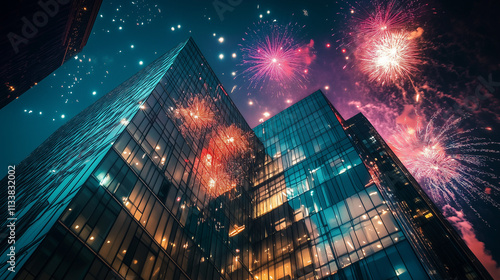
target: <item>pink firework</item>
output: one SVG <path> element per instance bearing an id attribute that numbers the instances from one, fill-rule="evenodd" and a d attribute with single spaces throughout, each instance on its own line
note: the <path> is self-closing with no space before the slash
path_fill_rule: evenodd
<path id="1" fill-rule="evenodd" d="M 397 31 L 405 29 L 405 25 L 411 22 L 413 16 L 411 12 L 406 9 L 400 8 L 396 5 L 395 1 L 391 1 L 385 5 L 375 5 L 374 12 L 370 13 L 366 19 L 362 20 L 358 27 L 360 32 L 360 35 L 364 37 L 369 40 L 384 34 L 387 32 Z"/>
<path id="2" fill-rule="evenodd" d="M 411 2 L 404 4 L 391 0 L 385 4 L 373 2 L 373 8 L 365 14 L 362 18 L 358 18 L 353 31 L 348 34 L 354 34 L 353 41 L 355 45 L 354 53 L 358 59 L 359 70 L 363 73 L 367 75 L 370 82 L 376 82 L 383 85 L 390 83 L 400 85 L 404 82 L 409 80 L 414 88 L 413 82 L 413 78 L 417 72 L 419 64 L 421 64 L 421 54 L 419 46 L 420 40 L 416 40 L 423 34 L 424 30 L 416 24 L 416 20 L 419 8 L 415 2 Z"/>
<path id="3" fill-rule="evenodd" d="M 419 52 L 415 42 L 411 37 L 411 33 L 402 31 L 396 32 L 385 32 L 372 40 L 362 49 L 360 69 L 369 77 L 370 81 L 376 81 L 382 84 L 391 82 L 395 82 L 403 78 L 410 78 L 417 69 L 417 67 L 420 63 Z"/>
<path id="4" fill-rule="evenodd" d="M 313 41 L 308 44 L 304 44 L 295 39 L 297 26 L 289 24 L 284 26 L 275 23 L 261 22 L 256 24 L 254 29 L 247 33 L 247 38 L 243 38 L 243 44 L 241 48 L 243 55 L 243 65 L 244 69 L 242 75 L 246 77 L 254 87 L 258 85 L 262 88 L 267 83 L 273 83 L 285 88 L 296 85 L 303 87 L 309 65 L 315 57 L 312 53 Z"/>
<path id="5" fill-rule="evenodd" d="M 484 171 L 487 162 L 498 160 L 490 156 L 499 153 L 489 147 L 498 146 L 498 143 L 489 142 L 484 139 L 471 136 L 472 130 L 464 130 L 460 127 L 463 118 L 451 117 L 445 120 L 443 125 L 436 125 L 437 112 L 426 125 L 418 123 L 416 128 L 404 127 L 399 127 L 397 132 L 392 138 L 390 143 L 394 151 L 413 176 L 417 179 L 434 201 L 440 204 L 447 204 L 452 201 L 459 204 L 459 199 L 469 204 L 470 200 L 481 199 L 499 208 L 499 204 L 487 194 L 493 189 L 498 191 L 499 187 L 485 180 L 484 178 L 496 179 L 496 175 L 491 172 Z"/>

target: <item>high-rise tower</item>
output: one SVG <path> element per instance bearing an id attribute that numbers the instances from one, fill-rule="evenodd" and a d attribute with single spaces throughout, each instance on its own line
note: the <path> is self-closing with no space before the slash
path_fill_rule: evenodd
<path id="1" fill-rule="evenodd" d="M 82 50 L 86 44 L 103 0 L 80 0 L 76 1 L 62 0 L 25 0 L 23 1 L 6 1 L 1 11 L 2 21 L 0 28 L 0 48 L 2 55 L 0 59 L 0 109 L 10 103 L 46 77 Z"/>

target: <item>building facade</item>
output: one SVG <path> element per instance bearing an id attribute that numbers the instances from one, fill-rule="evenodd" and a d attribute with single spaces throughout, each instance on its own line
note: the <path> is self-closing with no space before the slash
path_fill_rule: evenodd
<path id="1" fill-rule="evenodd" d="M 251 130 L 191 38 L 155 61 L 85 110 L 59 129 L 16 168 L 15 241 L 15 272 L 10 272 L 8 235 L 2 235 L 1 279 L 335 279 L 480 279 L 482 266 L 461 246 L 454 250 L 461 257 L 445 259 L 430 246 L 436 240 L 427 235 L 444 232 L 420 231 L 410 216 L 398 212 L 404 196 L 389 199 L 391 185 L 366 162 L 373 155 L 362 145 L 365 135 L 358 139 L 354 126 L 343 120 L 321 92 L 316 92 Z M 452 231 L 445 220 L 435 220 L 433 224 Z M 8 221 L 9 215 L 2 212 L 2 221 Z M 439 248 L 447 248 L 456 244 L 451 242 Z M 6 176 L 1 184 L 9 184 Z M 425 205 L 431 206 L 424 196 Z"/>
<path id="2" fill-rule="evenodd" d="M 86 44 L 99 10 L 102 0 L 81 0 L 77 1 L 61 0 L 30 0 L 28 1 L 7 1 L 2 10 L 2 24 L 0 28 L 0 49 L 2 53 L 0 60 L 0 109 L 7 105 L 46 77 L 71 58 L 81 51 Z"/>
<path id="3" fill-rule="evenodd" d="M 449 275 L 453 278 L 464 277 L 468 279 L 491 279 L 491 277 L 454 229 L 452 227 L 413 177 L 363 114 L 357 114 L 344 122 L 344 126 L 355 144 L 371 174 L 379 179 L 383 195 L 399 221 L 412 231 L 422 233 L 412 235 L 413 243 L 418 244 L 416 251 L 420 258 L 426 262 L 430 273 L 434 274 Z"/>

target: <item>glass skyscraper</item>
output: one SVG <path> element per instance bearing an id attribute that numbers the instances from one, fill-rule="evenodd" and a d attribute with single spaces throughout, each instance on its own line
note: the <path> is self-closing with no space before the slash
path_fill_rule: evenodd
<path id="1" fill-rule="evenodd" d="M 15 100 L 80 52 L 86 44 L 90 35 L 101 5 L 102 0 L 25 0 L 21 1 L 9 1 L 4 3 L 1 13 L 2 23 L 0 27 L 0 51 L 2 55 L 0 59 L 0 109 Z"/>
<path id="2" fill-rule="evenodd" d="M 379 137 L 370 125 L 354 119 L 345 122 L 321 92 L 316 92 L 251 130 L 193 41 L 189 39 L 155 61 L 61 127 L 16 168 L 16 186 L 15 273 L 9 271 L 7 235 L 2 235 L 0 279 L 345 279 L 476 279 L 489 276 L 401 165 L 395 164 L 399 169 L 383 169 L 382 165 L 370 165 L 370 161 L 384 161 L 377 153 L 385 152 L 393 160 L 397 160 L 381 142 L 372 147 L 366 142 Z M 6 229 L 7 213 L 2 212 L 2 226 Z M 393 187 L 402 181 L 403 186 Z M 7 185 L 7 177 L 1 183 Z"/>

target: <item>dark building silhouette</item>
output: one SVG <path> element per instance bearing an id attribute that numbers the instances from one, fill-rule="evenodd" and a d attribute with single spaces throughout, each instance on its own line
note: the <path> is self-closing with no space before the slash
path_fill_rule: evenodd
<path id="1" fill-rule="evenodd" d="M 16 191 L 15 208 L 2 214 L 2 228 L 15 218 L 15 250 L 9 248 L 10 232 L 2 236 L 1 279 L 351 279 L 488 279 L 489 275 L 421 190 L 366 119 L 359 115 L 345 121 L 321 92 L 317 91 L 251 130 L 191 38 L 165 54 L 79 114 L 59 129 L 19 165 L 15 169 Z M 15 273 L 8 270 L 13 265 L 8 262 L 11 252 L 15 253 Z M 6 206 L 8 197 L 1 197 L 1 203 Z M 7 176 L 1 183 L 7 187 L 9 180 Z"/>
<path id="2" fill-rule="evenodd" d="M 2 23 L 0 29 L 0 48 L 2 55 L 0 62 L 1 67 L 0 74 L 0 109 L 7 105 L 46 77 L 68 60 L 80 52 L 87 42 L 100 7 L 102 0 L 81 0 L 77 1 L 61 0 L 24 0 L 22 1 L 7 1 L 2 9 Z"/>

